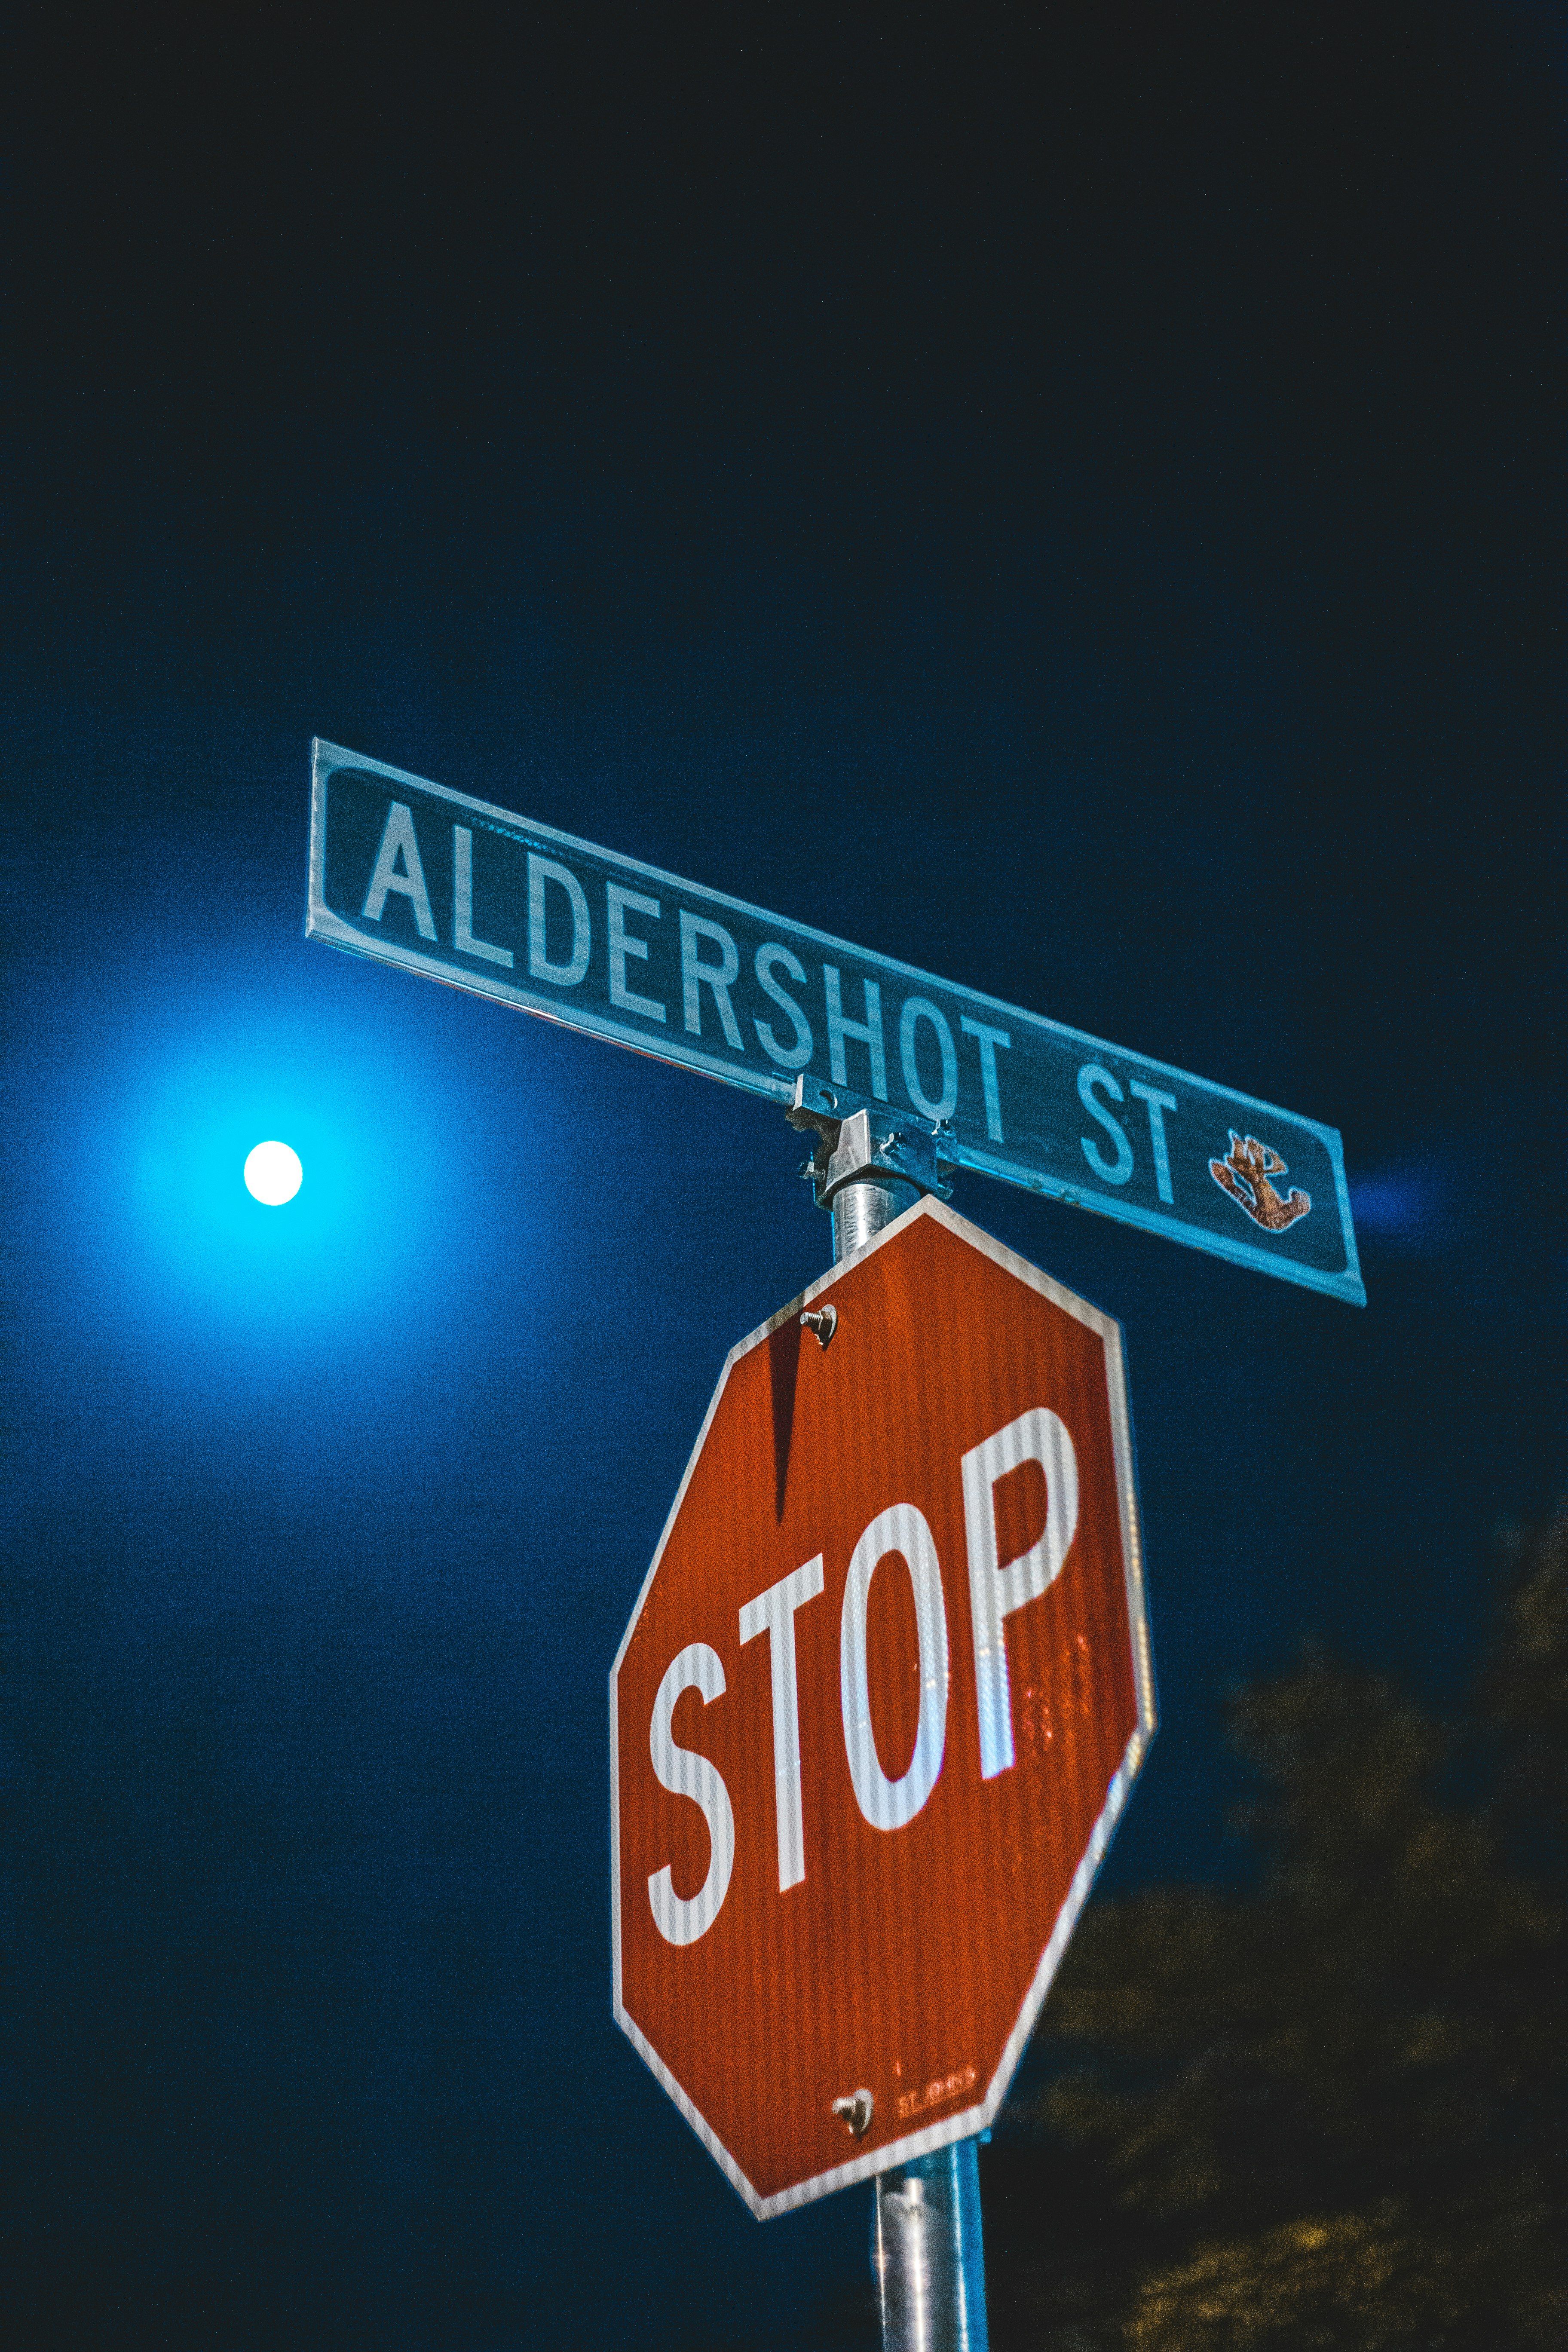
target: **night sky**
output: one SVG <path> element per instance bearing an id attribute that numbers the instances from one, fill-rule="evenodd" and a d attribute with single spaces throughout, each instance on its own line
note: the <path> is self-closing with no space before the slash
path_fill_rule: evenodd
<path id="1" fill-rule="evenodd" d="M 1163 1725 L 1102 1884 L 1234 1872 L 1221 1700 L 1314 1635 L 1441 1698 L 1461 1686 L 1487 1620 L 1494 1531 L 1545 1505 L 1563 1473 L 1562 19 L 1545 5 L 1188 7 L 490 9 L 426 24 L 301 11 L 51 8 L 13 53 L 16 385 L 7 663 L 11 1484 L 6 1585 L 12 2340 L 43 2347 L 790 2347 L 864 2279 L 868 2193 L 755 2224 L 610 2020 L 605 1676 L 728 1349 L 826 1268 L 831 1244 L 782 1115 L 758 1099 L 303 939 L 310 737 L 321 736 L 1339 1128 L 1370 1303 L 1363 1310 L 967 1173 L 954 1206 L 1124 1324 Z M 306 1183 L 286 1211 L 249 1201 L 244 1154 L 274 1134 L 300 1151 Z"/>

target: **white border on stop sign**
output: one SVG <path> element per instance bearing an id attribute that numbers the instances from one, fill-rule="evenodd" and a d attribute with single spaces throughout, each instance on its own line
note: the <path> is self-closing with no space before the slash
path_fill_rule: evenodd
<path id="1" fill-rule="evenodd" d="M 757 2220 L 772 2219 L 987 2129 L 1000 2109 L 1157 1727 L 1157 1705 L 1142 1563 L 1141 1529 L 1121 1324 L 929 1194 L 730 1349 L 609 1673 L 613 2013 L 616 2022 Z M 1104 1348 L 1138 1720 L 991 2081 L 978 2104 L 772 2196 L 760 2195 L 624 2007 L 623 2003 L 616 1677 L 671 1535 L 733 1365 L 862 1262 L 926 1215 L 1101 1337 Z"/>

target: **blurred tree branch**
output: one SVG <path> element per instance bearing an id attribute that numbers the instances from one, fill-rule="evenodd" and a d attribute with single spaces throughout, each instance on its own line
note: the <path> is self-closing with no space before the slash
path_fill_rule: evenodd
<path id="1" fill-rule="evenodd" d="M 1244 1687 L 1230 1703 L 1229 1737 L 1256 1782 L 1237 1824 L 1259 1858 L 1254 1891 L 1168 1887 L 1089 1906 L 1058 1981 L 992 2162 L 998 2189 L 992 2294 L 996 2345 L 1127 2346 L 1146 2352 L 1203 2347 L 1542 2347 L 1568 2342 L 1568 2221 L 1563 2116 L 1568 2041 L 1568 1923 L 1563 1867 L 1568 1765 L 1568 1510 L 1510 1538 L 1497 1633 L 1464 1717 L 1443 1723 L 1386 1681 L 1309 1650 L 1292 1672 Z"/>

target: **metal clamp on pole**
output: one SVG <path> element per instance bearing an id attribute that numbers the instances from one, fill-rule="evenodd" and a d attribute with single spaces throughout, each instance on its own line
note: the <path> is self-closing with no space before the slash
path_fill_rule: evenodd
<path id="1" fill-rule="evenodd" d="M 835 1262 L 864 1245 L 924 1192 L 949 1199 L 952 1184 L 939 1170 L 939 1158 L 946 1123 L 932 1124 L 803 1075 L 796 1080 L 794 1101 L 785 1114 L 792 1127 L 816 1134 L 816 1146 L 799 1173 L 813 1181 L 817 1206 L 833 1213 Z"/>

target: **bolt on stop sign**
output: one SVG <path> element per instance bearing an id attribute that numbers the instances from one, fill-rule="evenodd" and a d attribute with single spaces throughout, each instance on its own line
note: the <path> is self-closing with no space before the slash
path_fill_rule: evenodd
<path id="1" fill-rule="evenodd" d="M 929 1197 L 731 1352 L 611 1675 L 612 1911 L 615 2016 L 755 2214 L 763 2219 L 984 2128 L 999 2107 L 1156 1725 L 1120 1326 Z"/>

